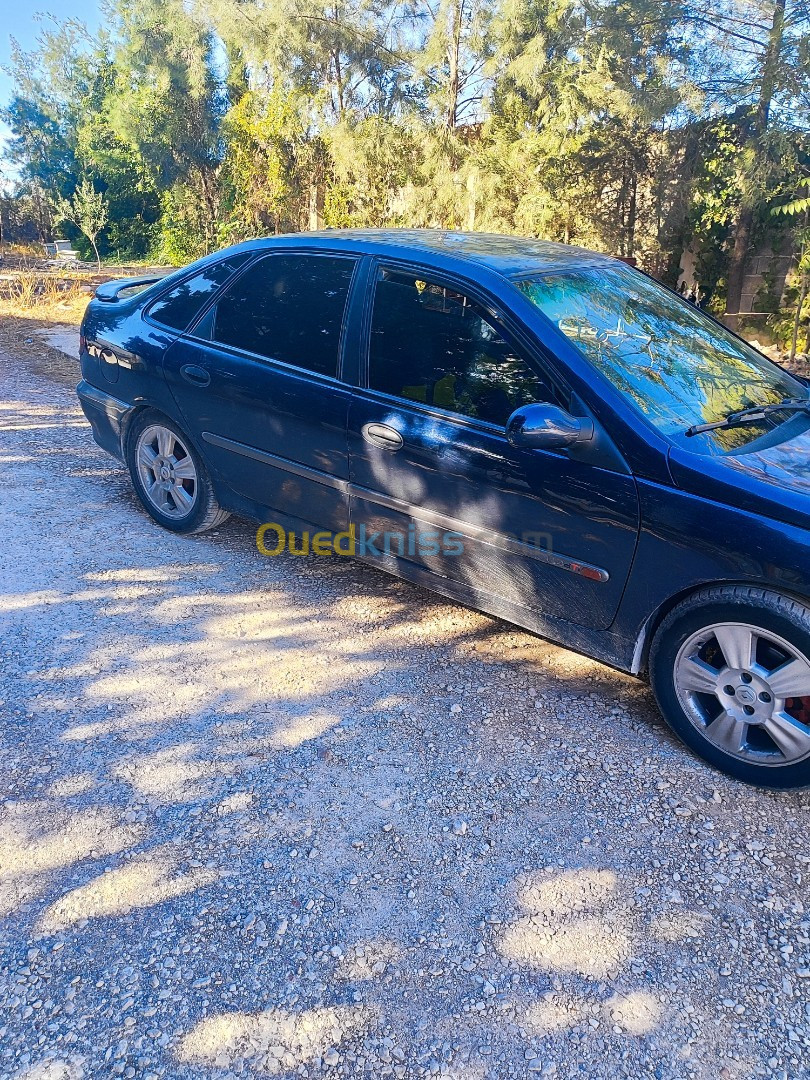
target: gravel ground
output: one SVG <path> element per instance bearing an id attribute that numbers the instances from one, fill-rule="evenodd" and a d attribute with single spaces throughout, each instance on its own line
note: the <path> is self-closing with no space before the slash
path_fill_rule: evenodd
<path id="1" fill-rule="evenodd" d="M 96 448 L 74 398 L 75 363 L 8 331 L 0 355 L 2 526 L 0 620 L 2 727 L 0 834 L 0 1079 L 77 1080 L 93 1077 L 453 1077 L 463 1080 L 516 1077 L 793 1078 L 810 1075 L 809 794 L 760 792 L 725 779 L 691 757 L 665 730 L 644 684 L 348 560 L 259 556 L 251 524 L 233 520 L 205 538 L 184 539 L 160 530 L 137 508 L 124 470 Z"/>

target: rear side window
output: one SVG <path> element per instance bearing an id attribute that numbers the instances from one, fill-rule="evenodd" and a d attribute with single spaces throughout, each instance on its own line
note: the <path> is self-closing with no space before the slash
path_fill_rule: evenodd
<path id="1" fill-rule="evenodd" d="M 187 328 L 213 293 L 227 281 L 236 269 L 246 261 L 252 253 L 242 253 L 231 257 L 224 261 L 211 265 L 177 285 L 157 299 L 147 310 L 149 317 L 164 325 L 181 331 Z"/>
<path id="2" fill-rule="evenodd" d="M 213 336 L 216 341 L 242 350 L 287 363 L 323 375 L 336 376 L 341 331 L 349 289 L 356 262 L 353 258 L 313 255 L 274 255 L 266 258 L 253 267 L 228 289 L 217 304 Z"/>
<path id="3" fill-rule="evenodd" d="M 550 385 L 538 375 L 504 338 L 492 317 L 473 299 L 444 284 L 420 279 L 416 274 L 381 269 L 375 291 L 369 351 L 369 388 L 503 427 L 514 409 L 532 402 L 555 402 L 555 395 Z"/>

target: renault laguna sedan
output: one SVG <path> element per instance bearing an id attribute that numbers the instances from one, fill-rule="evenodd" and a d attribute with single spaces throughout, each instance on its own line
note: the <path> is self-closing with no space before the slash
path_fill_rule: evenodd
<path id="1" fill-rule="evenodd" d="M 111 282 L 99 288 L 82 322 L 79 397 L 98 443 L 127 464 L 141 505 L 161 526 L 179 533 L 202 533 L 235 512 L 269 524 L 273 543 L 286 534 L 334 538 L 334 551 L 367 559 L 392 573 L 638 676 L 648 674 L 665 719 L 689 746 L 711 764 L 744 781 L 775 788 L 810 785 L 810 398 L 807 384 L 776 366 L 738 337 L 663 286 L 618 260 L 575 248 L 513 237 L 422 231 L 328 231 L 253 241 L 216 253 L 163 279 Z"/>

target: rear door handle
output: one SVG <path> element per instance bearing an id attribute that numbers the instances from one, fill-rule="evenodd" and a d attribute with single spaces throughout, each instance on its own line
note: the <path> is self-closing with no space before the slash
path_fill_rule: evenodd
<path id="1" fill-rule="evenodd" d="M 206 386 L 210 383 L 211 379 L 210 373 L 204 368 L 197 365 L 189 364 L 181 366 L 180 370 L 181 374 L 186 381 L 195 385 L 202 386 Z"/>
<path id="2" fill-rule="evenodd" d="M 404 441 L 401 433 L 389 425 L 378 423 L 370 423 L 363 426 L 362 431 L 363 438 L 369 443 L 378 447 L 391 451 L 398 451 L 403 445 Z"/>

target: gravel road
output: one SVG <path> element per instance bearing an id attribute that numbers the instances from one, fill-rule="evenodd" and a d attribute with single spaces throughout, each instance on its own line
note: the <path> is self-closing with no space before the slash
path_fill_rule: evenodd
<path id="1" fill-rule="evenodd" d="M 100 1077 L 452 1077 L 462 1080 L 517 1077 L 794 1078 L 810 1075 L 809 794 L 760 792 L 727 780 L 695 760 L 666 732 L 644 684 L 348 560 L 259 556 L 252 525 L 232 519 L 213 534 L 188 540 L 158 529 L 137 507 L 124 469 L 96 448 L 73 395 L 75 362 L 8 333 L 0 354 L 2 546 L 0 550 L 0 739 L 0 1079 L 79 1080 Z"/>

